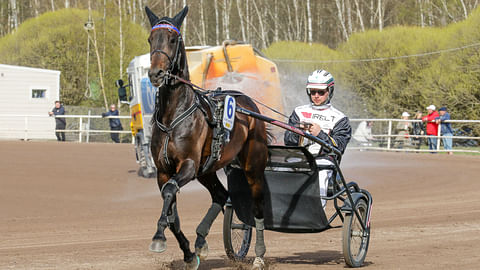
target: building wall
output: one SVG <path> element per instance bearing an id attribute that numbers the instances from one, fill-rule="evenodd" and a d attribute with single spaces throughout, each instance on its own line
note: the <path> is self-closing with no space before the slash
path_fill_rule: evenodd
<path id="1" fill-rule="evenodd" d="M 59 100 L 60 80 L 60 71 L 32 68 L 0 64 L 0 139 L 24 139 L 26 135 L 28 139 L 55 139 L 54 131 L 55 125 L 55 120 L 47 114 L 53 109 L 55 100 Z M 29 118 L 13 116 L 11 115 L 29 115 Z M 28 132 L 25 136 L 25 125 L 28 125 Z"/>

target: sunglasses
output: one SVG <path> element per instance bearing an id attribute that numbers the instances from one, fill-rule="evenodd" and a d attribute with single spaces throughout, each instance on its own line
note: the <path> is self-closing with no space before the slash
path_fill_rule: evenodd
<path id="1" fill-rule="evenodd" d="M 310 90 L 310 95 L 315 96 L 313 95 L 319 94 L 321 96 L 325 95 L 328 91 L 329 90 Z"/>

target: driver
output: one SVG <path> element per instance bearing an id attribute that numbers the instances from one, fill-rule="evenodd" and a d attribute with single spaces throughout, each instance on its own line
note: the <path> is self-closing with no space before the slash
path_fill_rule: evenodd
<path id="1" fill-rule="evenodd" d="M 295 126 L 305 130 L 311 134 L 328 143 L 333 147 L 337 149 L 343 154 L 348 143 L 351 137 L 351 128 L 349 120 L 342 112 L 334 108 L 330 102 L 333 96 L 334 88 L 334 78 L 327 70 L 314 70 L 309 76 L 307 81 L 306 92 L 310 100 L 309 104 L 296 107 L 289 118 L 289 125 Z M 317 165 L 332 165 L 331 157 L 326 156 L 327 152 L 322 149 L 320 145 L 302 137 L 295 133 L 287 130 L 284 136 L 284 145 L 295 146 L 301 145 L 306 147 L 316 158 Z M 320 196 L 327 196 L 328 179 L 332 176 L 332 170 L 319 170 L 319 176 Z M 322 205 L 325 206 L 326 201 L 322 199 Z"/>

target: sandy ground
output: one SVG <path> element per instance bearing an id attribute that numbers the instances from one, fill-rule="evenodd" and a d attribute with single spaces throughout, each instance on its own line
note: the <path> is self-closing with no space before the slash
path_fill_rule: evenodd
<path id="1" fill-rule="evenodd" d="M 168 249 L 164 254 L 150 253 L 148 248 L 160 211 L 162 202 L 155 180 L 137 177 L 133 145 L 59 143 L 55 142 L 24 142 L 0 141 L 0 269 L 181 269 L 183 256 L 172 234 L 167 231 Z M 375 269 L 478 269 L 480 261 L 478 254 L 480 247 L 480 157 L 459 155 L 402 153 L 388 153 L 348 151 L 342 164 L 344 175 L 370 191 L 374 199 L 372 219 L 372 237 L 364 268 Z M 333 229 L 317 234 L 288 234 L 266 232 L 266 261 L 269 269 L 340 269 L 345 267 L 341 246 L 341 229 Z M 210 205 L 209 194 L 196 183 L 191 183 L 183 188 L 179 198 L 179 210 L 183 229 L 193 246 L 196 226 Z M 222 234 L 222 215 L 214 224 L 209 235 L 210 255 L 201 265 L 199 269 L 249 269 L 249 264 L 228 262 L 223 249 Z M 247 258 L 252 261 L 254 254 L 252 247 Z"/>

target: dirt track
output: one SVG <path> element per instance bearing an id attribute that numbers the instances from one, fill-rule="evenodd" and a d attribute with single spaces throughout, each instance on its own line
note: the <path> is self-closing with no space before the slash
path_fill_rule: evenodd
<path id="1" fill-rule="evenodd" d="M 172 234 L 167 231 L 168 249 L 164 254 L 149 253 L 148 246 L 154 233 L 162 202 L 155 180 L 137 177 L 132 145 L 61 143 L 53 142 L 0 142 L 0 269 L 181 269 L 183 256 Z M 480 261 L 478 254 L 480 247 L 480 157 L 442 154 L 387 153 L 349 151 L 345 156 L 342 165 L 345 175 L 370 191 L 374 199 L 372 219 L 372 235 L 365 266 L 369 269 L 478 269 Z M 270 269 L 340 269 L 345 267 L 341 246 L 341 229 L 333 229 L 319 234 L 298 234 L 266 233 L 267 263 Z M 186 186 L 179 195 L 179 209 L 183 229 L 193 246 L 196 227 L 210 204 L 209 194 L 194 183 Z M 201 264 L 200 269 L 249 269 L 249 264 L 233 264 L 226 259 L 222 239 L 222 215 L 213 225 L 208 239 L 210 248 L 209 258 Z M 254 256 L 253 247 L 249 253 L 249 260 Z"/>

